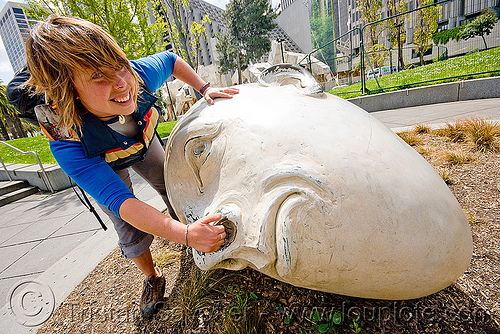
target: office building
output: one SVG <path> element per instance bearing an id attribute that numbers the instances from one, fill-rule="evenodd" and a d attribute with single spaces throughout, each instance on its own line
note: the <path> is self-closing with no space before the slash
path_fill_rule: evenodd
<path id="1" fill-rule="evenodd" d="M 280 0 L 280 6 L 281 12 L 277 19 L 278 24 L 281 29 L 298 45 L 302 52 L 307 53 L 312 51 L 310 19 L 310 13 L 309 9 L 311 4 L 309 0 Z"/>
<path id="2" fill-rule="evenodd" d="M 31 25 L 35 24 L 36 22 L 26 15 L 20 3 L 12 2 L 8 1 L 3 8 L 0 14 L 0 34 L 5 47 L 6 51 L 14 72 L 17 72 L 24 67 L 26 63 L 25 44 L 26 39 Z"/>

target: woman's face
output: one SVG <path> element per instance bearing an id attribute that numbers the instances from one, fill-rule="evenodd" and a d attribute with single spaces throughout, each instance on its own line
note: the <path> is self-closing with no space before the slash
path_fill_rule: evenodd
<path id="1" fill-rule="evenodd" d="M 128 115 L 134 112 L 136 106 L 133 98 L 135 91 L 135 77 L 124 66 L 118 70 L 111 69 L 107 69 L 102 72 L 97 72 L 91 69 L 83 71 L 78 70 L 74 72 L 74 84 L 79 98 L 86 109 L 98 117 L 103 117 L 115 115 Z"/>

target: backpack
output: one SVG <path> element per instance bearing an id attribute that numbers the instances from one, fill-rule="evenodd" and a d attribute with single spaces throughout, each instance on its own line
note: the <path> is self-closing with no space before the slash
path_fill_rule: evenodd
<path id="1" fill-rule="evenodd" d="M 20 72 L 16 73 L 13 79 L 6 85 L 6 96 L 9 103 L 14 107 L 21 117 L 36 125 L 39 125 L 35 114 L 34 107 L 45 103 L 45 95 L 37 95 L 30 93 L 28 88 L 21 86 L 24 83 L 31 77 L 26 65 Z"/>
<path id="2" fill-rule="evenodd" d="M 17 110 L 21 117 L 36 125 L 39 125 L 34 109 L 38 105 L 45 104 L 45 95 L 38 95 L 30 93 L 28 88 L 21 86 L 24 83 L 30 78 L 30 74 L 26 65 L 21 71 L 16 74 L 6 87 L 6 96 L 9 103 Z M 72 187 L 75 193 L 84 206 L 92 212 L 103 229 L 107 231 L 107 228 L 89 200 L 83 189 L 77 186 L 81 193 L 81 197 L 78 193 L 73 185 Z"/>

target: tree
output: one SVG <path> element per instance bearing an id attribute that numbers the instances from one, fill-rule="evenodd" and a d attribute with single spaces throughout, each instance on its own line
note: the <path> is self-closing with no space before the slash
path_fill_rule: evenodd
<path id="1" fill-rule="evenodd" d="M 21 138 L 27 136 L 26 132 L 17 114 L 17 112 L 12 105 L 8 103 L 7 98 L 5 94 L 5 86 L 0 84 L 0 132 L 2 136 L 7 140 L 9 139 L 8 130 L 9 130 L 14 138 Z"/>
<path id="2" fill-rule="evenodd" d="M 373 67 L 379 67 L 384 65 L 385 59 L 387 52 L 385 46 L 377 42 L 382 31 L 382 22 L 379 23 L 368 25 L 368 34 L 369 58 Z M 382 19 L 381 11 L 382 5 L 382 0 L 357 0 L 357 4 L 360 9 L 365 24 L 375 22 Z"/>
<path id="3" fill-rule="evenodd" d="M 220 62 L 219 66 L 222 73 L 226 73 L 230 70 L 238 69 L 238 82 L 242 84 L 241 75 L 241 71 L 248 66 L 251 61 L 255 61 L 261 58 L 271 47 L 271 43 L 268 36 L 269 32 L 276 26 L 275 20 L 277 16 L 276 11 L 272 8 L 270 0 L 231 0 L 227 6 L 223 15 L 228 27 L 227 32 L 216 34 L 219 41 L 215 47 L 220 56 Z M 227 45 L 222 45 L 221 40 L 229 44 Z"/>
<path id="4" fill-rule="evenodd" d="M 476 36 L 481 36 L 483 40 L 486 49 L 488 49 L 484 36 L 485 35 L 489 35 L 498 20 L 496 16 L 494 11 L 490 9 L 485 11 L 479 16 L 465 26 L 465 27 L 460 33 L 460 37 L 465 40 L 472 38 Z"/>
<path id="5" fill-rule="evenodd" d="M 0 139 L 3 140 L 8 140 L 9 138 L 9 136 L 7 128 L 4 121 L 4 113 L 7 111 L 5 110 L 9 107 L 6 105 L 4 105 L 4 101 L 6 101 L 7 100 L 5 97 L 5 100 L 2 97 L 0 92 Z M 2 87 L 4 87 L 3 84 Z"/>
<path id="6" fill-rule="evenodd" d="M 431 42 L 433 34 L 436 32 L 438 24 L 437 21 L 441 15 L 440 11 L 442 6 L 436 5 L 421 9 L 416 12 L 416 19 L 413 43 L 417 45 L 420 58 L 420 64 L 424 66 L 424 55 L 432 46 Z M 424 7 L 433 3 L 433 0 L 419 0 L 419 8 Z"/>
<path id="7" fill-rule="evenodd" d="M 51 14 L 77 16 L 99 25 L 112 35 L 129 58 L 134 59 L 149 55 L 164 50 L 165 43 L 162 38 L 166 30 L 165 22 L 155 9 L 160 6 L 160 0 L 121 0 L 117 1 L 111 0 L 27 0 L 27 4 L 24 8 L 28 15 L 37 20 L 42 20 Z"/>
<path id="8" fill-rule="evenodd" d="M 402 47 L 406 40 L 406 30 L 404 24 L 408 14 L 403 15 L 387 20 L 387 26 L 390 32 L 390 42 L 397 45 L 398 53 L 398 64 L 401 69 L 405 68 L 404 67 L 404 62 L 403 58 Z M 395 0 L 388 0 L 387 4 L 388 6 L 388 17 L 400 14 L 406 12 L 406 4 L 405 0 L 400 0 L 399 3 Z"/>
<path id="9" fill-rule="evenodd" d="M 336 52 L 334 43 L 326 44 L 333 40 L 333 19 L 326 19 L 326 17 L 332 17 L 331 10 L 331 6 L 324 6 L 324 0 L 319 1 L 313 1 L 312 3 L 310 19 L 311 35 L 312 45 L 313 49 L 323 47 L 318 51 L 317 58 L 323 62 L 328 64 L 331 70 L 335 68 L 335 52 Z"/>
<path id="10" fill-rule="evenodd" d="M 235 69 L 235 62 L 238 56 L 239 58 L 240 62 L 240 70 L 246 70 L 248 61 L 245 57 L 246 55 L 240 52 L 240 50 L 236 44 L 235 45 L 232 36 L 228 33 L 219 33 L 215 36 L 217 37 L 216 49 L 220 56 L 217 62 L 219 68 L 222 73 L 227 73 Z"/>
<path id="11" fill-rule="evenodd" d="M 166 30 L 169 39 L 175 52 L 181 56 L 185 60 L 195 69 L 197 69 L 199 64 L 198 53 L 199 55 L 199 42 L 200 38 L 207 38 L 205 24 L 211 24 L 210 18 L 207 15 L 198 23 L 194 21 L 188 23 L 187 18 L 187 14 L 189 11 L 189 4 L 188 0 L 165 0 L 166 10 L 160 8 L 159 12 L 167 24 L 166 25 Z"/>

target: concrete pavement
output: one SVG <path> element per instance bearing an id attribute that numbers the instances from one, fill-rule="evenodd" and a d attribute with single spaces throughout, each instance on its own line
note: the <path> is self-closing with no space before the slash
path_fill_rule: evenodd
<path id="1" fill-rule="evenodd" d="M 0 305 L 5 305 L 0 311 L 0 327 L 2 333 L 27 333 L 36 332 L 37 326 L 32 326 L 40 317 L 31 315 L 47 306 L 43 303 L 56 308 L 69 294 L 117 245 L 117 237 L 110 220 L 100 209 L 92 198 L 89 198 L 109 230 L 104 231 L 93 214 L 81 203 L 72 188 L 52 194 L 48 193 L 39 193 L 0 207 Z M 18 288 L 31 281 L 38 281 L 49 286 L 54 295 L 48 299 L 45 295 L 38 301 L 31 300 L 31 309 L 18 309 L 17 313 L 24 312 L 28 315 L 13 316 L 10 311 L 11 295 L 15 296 Z M 162 211 L 166 208 L 160 196 L 139 176 L 131 170 L 131 176 L 136 196 L 140 199 Z M 18 324 L 25 321 L 31 326 L 25 326 Z"/>
<path id="2" fill-rule="evenodd" d="M 411 107 L 373 112 L 369 113 L 396 132 L 406 130 L 417 124 L 422 123 L 436 127 L 440 127 L 453 120 L 476 117 L 500 120 L 500 98 L 462 101 Z"/>
<path id="3" fill-rule="evenodd" d="M 9 308 L 10 296 L 23 281 L 37 279 L 50 287 L 54 294 L 53 307 L 59 305 L 82 279 L 116 246 L 116 237 L 109 219 L 97 208 L 103 220 L 110 229 L 105 232 L 101 229 L 96 219 L 79 201 L 71 188 L 54 194 L 43 193 L 32 195 L 22 200 L 0 207 L 0 303 L 8 302 L 0 311 L 0 327 L 3 333 L 9 328 L 8 333 L 20 333 L 36 331 L 36 326 L 29 327 L 18 324 L 20 317 L 12 315 Z M 500 98 L 455 102 L 374 112 L 370 113 L 396 132 L 404 130 L 420 123 L 435 126 L 440 126 L 453 120 L 473 117 L 500 120 Z M 166 207 L 161 199 L 152 188 L 136 174 L 131 173 L 137 197 L 162 210 Z"/>

